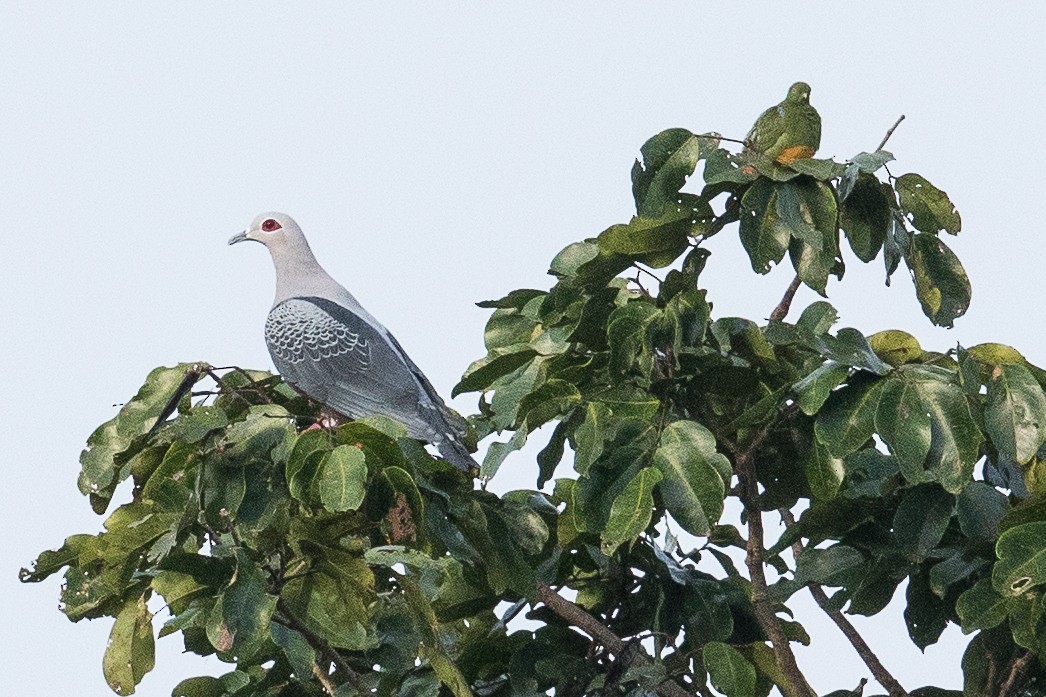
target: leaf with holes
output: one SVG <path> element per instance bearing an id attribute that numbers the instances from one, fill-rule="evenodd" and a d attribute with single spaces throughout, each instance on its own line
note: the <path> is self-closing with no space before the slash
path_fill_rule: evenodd
<path id="1" fill-rule="evenodd" d="M 1017 596 L 1046 581 L 1046 522 L 1034 522 L 1015 526 L 1001 534 L 996 544 L 997 561 L 992 572 L 992 586 L 999 593 L 1008 597 Z"/>

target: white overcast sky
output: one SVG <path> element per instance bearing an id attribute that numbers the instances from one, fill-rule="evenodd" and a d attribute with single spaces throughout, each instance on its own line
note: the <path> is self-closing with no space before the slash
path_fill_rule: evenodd
<path id="1" fill-rule="evenodd" d="M 841 159 L 874 147 L 898 114 L 908 115 L 888 146 L 899 157 L 892 172 L 917 171 L 948 192 L 964 217 L 961 236 L 949 239 L 975 284 L 972 307 L 950 332 L 929 326 L 902 271 L 891 289 L 883 287 L 881 261 L 863 267 L 851 256 L 845 284 L 828 290 L 846 326 L 907 329 L 935 349 L 992 340 L 1013 344 L 1039 365 L 1046 364 L 1040 313 L 1043 216 L 1045 5 L 1034 3 L 790 3 L 332 3 L 19 3 L 0 2 L 0 189 L 4 484 L 0 520 L 4 531 L 0 585 L 0 668 L 6 694 L 109 695 L 99 667 L 111 620 L 71 624 L 57 610 L 59 580 L 22 587 L 16 570 L 73 533 L 98 530 L 101 522 L 76 490 L 77 458 L 87 435 L 134 393 L 151 367 L 195 360 L 269 368 L 260 330 L 273 293 L 271 265 L 261 246 L 225 246 L 260 210 L 284 210 L 299 220 L 322 263 L 389 327 L 445 395 L 481 349 L 486 312 L 472 303 L 523 286 L 548 287 L 547 263 L 558 249 L 632 215 L 629 169 L 645 138 L 676 125 L 742 137 L 761 110 L 779 101 L 793 80 L 806 80 L 825 123 L 821 155 Z M 791 276 L 785 270 L 754 278 L 733 233 L 717 237 L 705 279 L 716 314 L 766 318 Z M 858 623 L 908 690 L 929 683 L 961 687 L 958 660 L 967 639 L 951 627 L 941 644 L 921 656 L 904 634 L 896 601 L 888 619 Z M 813 618 L 814 648 L 799 652 L 820 691 L 853 687 L 867 673 L 835 629 Z M 183 677 L 227 669 L 215 660 L 180 655 L 179 637 L 158 642 L 158 667 L 140 686 L 139 695 L 164 696 Z M 494 484 L 501 490 L 533 485 L 534 464 L 520 456 L 506 464 Z M 475 404 L 468 395 L 454 402 L 465 412 Z"/>

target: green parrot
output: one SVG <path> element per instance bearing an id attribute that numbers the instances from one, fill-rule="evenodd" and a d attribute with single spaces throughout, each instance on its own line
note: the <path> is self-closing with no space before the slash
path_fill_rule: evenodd
<path id="1" fill-rule="evenodd" d="M 790 88 L 784 101 L 766 110 L 758 119 L 746 137 L 746 141 L 752 149 L 779 163 L 787 165 L 795 160 L 812 157 L 819 147 L 821 135 L 821 118 L 815 108 L 809 104 L 810 86 L 803 82 L 796 82 Z"/>

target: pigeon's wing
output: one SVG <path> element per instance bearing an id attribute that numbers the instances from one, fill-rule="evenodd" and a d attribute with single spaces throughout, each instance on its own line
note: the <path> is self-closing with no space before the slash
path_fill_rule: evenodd
<path id="1" fill-rule="evenodd" d="M 412 370 L 380 331 L 350 310 L 330 300 L 314 297 L 297 297 L 279 303 L 270 311 L 265 328 L 266 343 L 278 370 L 286 380 L 308 396 L 340 413 L 355 418 L 370 414 L 381 414 L 404 423 L 412 437 L 430 440 L 439 433 L 420 408 L 421 392 Z"/>

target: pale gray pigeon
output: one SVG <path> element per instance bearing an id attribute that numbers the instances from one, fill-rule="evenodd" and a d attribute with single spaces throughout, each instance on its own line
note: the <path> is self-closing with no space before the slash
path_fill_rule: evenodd
<path id="1" fill-rule="evenodd" d="M 276 295 L 265 325 L 265 340 L 277 370 L 292 387 L 333 411 L 351 418 L 380 413 L 405 425 L 410 437 L 432 442 L 447 461 L 466 472 L 478 466 L 461 441 L 468 426 L 462 417 L 448 408 L 425 376 L 386 328 L 365 310 L 354 297 L 319 265 L 297 223 L 285 214 L 273 212 L 258 215 L 248 229 L 230 238 L 229 245 L 251 239 L 267 246 L 276 270 Z"/>

